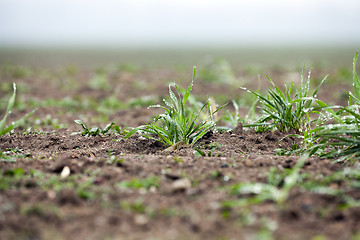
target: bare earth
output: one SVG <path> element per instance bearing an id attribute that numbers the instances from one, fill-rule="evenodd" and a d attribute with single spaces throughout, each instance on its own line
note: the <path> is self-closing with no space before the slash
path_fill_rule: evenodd
<path id="1" fill-rule="evenodd" d="M 86 137 L 71 134 L 82 129 L 72 121 L 80 118 L 90 125 L 104 126 L 111 121 L 121 126 L 137 126 L 150 121 L 156 110 L 149 110 L 144 106 L 136 106 L 103 113 L 96 112 L 91 106 L 87 108 L 48 105 L 39 107 L 37 111 L 28 121 L 30 127 L 38 119 L 44 119 L 48 114 L 66 124 L 65 128 L 56 129 L 45 123 L 23 135 L 21 127 L 13 134 L 0 137 L 0 151 L 8 151 L 12 160 L 0 160 L 0 239 L 304 239 L 358 239 L 360 226 L 360 207 L 341 207 L 345 200 L 342 196 L 308 192 L 299 186 L 292 189 L 283 206 L 269 200 L 254 204 L 227 204 L 249 196 L 232 194 L 228 187 L 241 182 L 268 182 L 268 174 L 271 168 L 281 171 L 292 168 L 297 162 L 298 156 L 277 156 L 275 149 L 281 148 L 288 149 L 298 140 L 290 138 L 280 141 L 286 135 L 280 132 L 256 133 L 250 129 L 237 132 L 209 133 L 195 145 L 207 155 L 203 157 L 194 155 L 194 149 L 185 148 L 164 152 L 165 147 L 158 143 L 135 135 L 128 139 L 114 132 L 108 135 Z M 119 100 L 126 101 L 143 96 L 153 96 L 156 101 L 167 96 L 167 82 L 176 80 L 186 87 L 191 76 L 170 70 L 159 69 L 135 72 L 119 71 L 109 74 L 109 89 L 90 88 L 88 82 L 94 72 L 81 69 L 73 74 L 57 69 L 35 68 L 33 75 L 17 78 L 3 73 L 1 83 L 17 82 L 18 88 L 18 100 L 29 104 L 31 98 L 43 103 L 47 99 L 64 99 L 69 96 L 83 100 L 94 99 L 101 104 L 101 100 L 114 93 L 117 86 L 120 90 L 115 97 Z M 335 164 L 330 160 L 313 157 L 308 159 L 300 172 L 310 181 L 322 176 L 327 177 L 350 166 L 344 164 Z M 234 87 L 221 84 L 204 82 L 200 79 L 194 84 L 194 94 L 204 96 L 226 95 L 228 101 L 244 93 Z M 343 189 L 349 197 L 359 201 L 360 196 L 359 186 L 353 186 L 337 179 L 327 185 L 334 189 Z M 17 108 L 11 116 L 11 120 L 19 118 L 33 108 Z M 267 73 L 274 79 L 283 77 L 284 72 Z M 257 85 L 249 81 L 246 86 L 256 89 Z M 243 78 L 254 79 L 258 77 L 248 75 Z M 23 169 L 22 173 L 16 173 L 15 169 Z M 342 98 L 333 100 L 342 104 Z M 327 88 L 338 89 L 335 84 Z M 324 73 L 314 74 L 320 78 Z M 65 173 L 68 166 L 70 173 Z M 77 85 L 71 86 L 74 80 Z"/>

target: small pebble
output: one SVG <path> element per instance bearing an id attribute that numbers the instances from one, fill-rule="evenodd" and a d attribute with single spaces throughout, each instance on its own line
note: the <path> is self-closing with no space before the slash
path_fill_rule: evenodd
<path id="1" fill-rule="evenodd" d="M 180 179 L 173 182 L 172 187 L 172 191 L 180 191 L 185 190 L 191 188 L 191 181 L 189 179 L 185 178 L 181 179 Z"/>
<path id="2" fill-rule="evenodd" d="M 251 160 L 247 159 L 246 158 L 245 162 L 244 162 L 247 167 L 249 167 L 253 166 L 253 162 Z"/>
<path id="3" fill-rule="evenodd" d="M 50 199 L 55 199 L 56 197 L 56 192 L 51 190 L 47 192 L 47 197 Z"/>
<path id="4" fill-rule="evenodd" d="M 148 217 L 142 214 L 137 214 L 139 215 L 135 215 L 134 220 L 134 222 L 138 225 L 142 225 L 140 226 L 146 225 L 149 221 L 149 219 L 147 218 Z"/>
<path id="5" fill-rule="evenodd" d="M 157 188 L 154 186 L 152 186 L 149 188 L 149 192 L 153 193 L 157 192 Z"/>
<path id="6" fill-rule="evenodd" d="M 143 195 L 147 193 L 147 190 L 145 188 L 141 188 L 138 190 L 139 194 Z"/>
<path id="7" fill-rule="evenodd" d="M 65 178 L 69 176 L 70 174 L 70 168 L 67 166 L 65 166 L 62 171 L 60 175 L 62 177 L 60 178 Z"/>

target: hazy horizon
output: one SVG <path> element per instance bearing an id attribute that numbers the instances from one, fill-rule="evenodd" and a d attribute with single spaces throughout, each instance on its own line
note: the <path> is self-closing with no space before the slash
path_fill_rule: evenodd
<path id="1" fill-rule="evenodd" d="M 155 0 L 151 1 L 142 0 L 126 1 L 106 0 L 102 1 L 68 0 L 55 0 L 51 1 L 41 0 L 0 0 L 0 46 L 93 46 L 152 46 L 156 47 L 182 45 L 200 46 L 259 45 L 272 45 L 276 46 L 291 45 L 360 45 L 360 32 L 356 24 L 360 22 L 360 2 L 355 0 L 331 1 L 322 0 L 316 1 L 304 0 L 288 1 L 282 0 L 268 1 L 264 0 L 246 1 L 225 0 L 221 1 L 188 0 L 176 1 Z"/>

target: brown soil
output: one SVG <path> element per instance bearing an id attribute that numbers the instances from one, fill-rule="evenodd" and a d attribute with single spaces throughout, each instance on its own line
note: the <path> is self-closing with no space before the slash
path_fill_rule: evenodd
<path id="1" fill-rule="evenodd" d="M 279 132 L 257 133 L 251 130 L 240 132 L 209 133 L 196 144 L 205 153 L 206 157 L 194 156 L 194 149 L 184 148 L 169 152 L 163 151 L 165 147 L 158 143 L 135 135 L 125 140 L 122 135 L 115 134 L 87 137 L 71 134 L 81 129 L 72 121 L 83 117 L 95 124 L 100 114 L 90 109 L 78 109 L 70 112 L 63 108 L 46 106 L 39 108 L 32 118 L 42 119 L 48 114 L 66 124 L 67 128 L 55 130 L 48 125 L 40 126 L 37 131 L 23 134 L 20 129 L 13 134 L 0 137 L 0 150 L 13 151 L 9 155 L 14 161 L 0 161 L 0 181 L 17 168 L 23 169 L 25 177 L 13 178 L 10 188 L 0 191 L 0 239 L 272 239 L 343 239 L 349 239 L 360 232 L 360 207 L 340 208 L 344 198 L 339 196 L 308 192 L 299 187 L 293 188 L 283 207 L 270 200 L 254 205 L 228 207 L 223 203 L 249 196 L 231 195 L 227 187 L 240 182 L 266 182 L 270 168 L 281 170 L 292 168 L 296 163 L 298 156 L 277 156 L 274 150 L 280 148 L 289 149 L 298 140 L 290 138 L 280 141 L 285 135 Z M 40 75 L 41 69 L 37 69 L 35 75 L 18 79 L 4 74 L 4 82 L 16 81 L 20 90 L 19 97 L 26 102 L 33 98 L 43 101 L 50 98 L 62 99 L 68 96 L 75 97 L 101 99 L 111 94 L 112 90 L 90 89 L 86 84 L 92 73 L 88 71 L 80 71 L 70 77 L 77 79 L 78 87 L 73 89 L 67 86 L 63 77 L 54 78 L 59 72 L 50 71 L 50 76 Z M 146 85 L 141 92 L 142 96 L 151 95 L 159 98 L 167 95 L 167 82 L 178 78 L 175 72 L 168 70 L 154 70 L 135 73 L 115 72 L 110 76 L 110 86 L 120 86 L 121 90 L 116 97 L 122 101 L 138 97 L 139 89 L 133 84 L 142 80 Z M 144 107 L 137 107 L 113 112 L 107 118 L 122 126 L 136 126 L 150 121 L 155 112 Z M 330 160 L 311 157 L 306 162 L 300 173 L 308 173 L 311 180 L 319 176 L 328 176 L 345 168 L 345 164 L 333 164 Z M 209 96 L 227 92 L 229 100 L 240 92 L 231 86 L 213 84 L 207 89 L 206 84 L 200 80 L 195 85 L 194 93 Z M 118 184 L 156 177 L 159 183 L 147 188 L 122 187 Z M 349 186 L 341 182 L 332 182 L 333 189 L 346 188 L 348 196 L 360 200 L 359 187 Z M 16 119 L 28 110 L 19 110 L 13 112 L 11 120 Z M 70 170 L 69 176 L 63 172 L 67 166 Z"/>

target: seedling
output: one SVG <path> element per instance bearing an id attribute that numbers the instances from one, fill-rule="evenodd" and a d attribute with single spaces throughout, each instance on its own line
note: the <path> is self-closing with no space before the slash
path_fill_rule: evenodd
<path id="1" fill-rule="evenodd" d="M 148 211 L 147 207 L 142 199 L 136 199 L 136 200 L 131 202 L 131 203 L 125 200 L 122 200 L 120 204 L 123 209 L 130 212 L 143 213 L 147 212 Z"/>
<path id="2" fill-rule="evenodd" d="M 222 118 L 222 120 L 230 124 L 231 128 L 231 129 L 232 129 L 236 127 L 240 122 L 244 124 L 245 123 L 245 119 L 241 119 L 240 115 L 239 114 L 239 106 L 235 100 L 233 100 L 232 103 L 235 110 L 236 111 L 232 113 L 228 110 L 226 110 L 225 114 Z M 227 130 L 230 129 L 229 127 L 223 129 Z"/>
<path id="3" fill-rule="evenodd" d="M 224 126 L 218 127 L 216 128 L 219 130 L 226 130 L 224 131 L 233 130 L 241 122 L 244 126 L 245 124 L 246 123 L 251 122 L 256 118 L 256 114 L 255 109 L 258 102 L 257 96 L 254 100 L 254 96 L 249 96 L 252 98 L 248 100 L 244 99 L 240 99 L 239 101 L 241 105 L 246 106 L 252 105 L 251 106 L 245 116 L 246 117 L 241 117 L 239 113 L 240 107 L 239 103 L 237 101 L 233 100 L 232 99 L 232 104 L 234 108 L 235 112 L 231 112 L 228 110 L 226 110 L 224 115 L 220 119 L 228 125 L 229 126 L 222 127 Z"/>
<path id="4" fill-rule="evenodd" d="M 120 134 L 120 127 L 113 122 L 109 123 L 104 129 L 102 129 L 98 127 L 89 128 L 80 120 L 74 120 L 75 122 L 76 123 L 82 126 L 84 130 L 83 132 L 79 132 L 84 136 L 91 136 L 102 135 L 106 134 L 109 130 L 113 128 L 116 131 Z M 73 134 L 79 134 L 77 132 Z"/>
<path id="5" fill-rule="evenodd" d="M 0 122 L 0 136 L 4 135 L 10 132 L 14 129 L 20 125 L 24 123 L 24 121 L 32 115 L 36 110 L 37 109 L 35 109 L 26 115 L 22 118 L 18 120 L 13 122 L 7 126 L 6 125 L 5 127 L 7 118 L 11 112 L 12 109 L 15 103 L 16 93 L 16 85 L 17 84 L 13 83 L 13 93 L 9 100 L 7 107 L 7 109 L 4 116 Z"/>
<path id="6" fill-rule="evenodd" d="M 124 139 L 128 138 L 137 132 L 150 139 L 154 139 L 162 143 L 166 146 L 189 146 L 191 147 L 208 132 L 214 129 L 216 123 L 214 119 L 214 114 L 225 106 L 223 106 L 213 111 L 212 107 L 208 99 L 203 105 L 198 112 L 190 111 L 189 110 L 186 104 L 191 92 L 195 77 L 196 67 L 194 67 L 192 81 L 185 92 L 182 97 L 178 86 L 174 83 L 169 84 L 169 93 L 170 97 L 166 100 L 164 99 L 165 106 L 159 105 L 154 105 L 149 107 L 156 107 L 165 110 L 165 113 L 157 115 L 152 123 L 135 128 L 128 133 L 124 138 Z M 204 110 L 209 116 L 204 120 L 200 119 L 201 114 Z M 173 92 L 172 87 L 176 89 L 176 94 Z"/>
<path id="7" fill-rule="evenodd" d="M 209 149 L 210 149 L 206 155 L 205 151 L 204 151 L 197 147 L 193 148 L 196 150 L 193 152 L 194 156 L 199 156 L 206 157 L 204 156 L 212 157 L 214 152 L 217 148 L 222 146 L 221 144 L 214 142 L 215 143 L 211 143 L 204 146 L 204 148 Z M 221 156 L 222 153 L 219 153 L 215 156 L 217 157 Z"/>
<path id="8" fill-rule="evenodd" d="M 234 185 L 230 187 L 230 192 L 235 195 L 242 194 L 255 194 L 256 196 L 244 202 L 245 204 L 250 203 L 260 203 L 266 200 L 271 200 L 277 203 L 281 208 L 285 202 L 289 195 L 291 189 L 300 181 L 301 177 L 299 172 L 302 167 L 307 159 L 307 155 L 303 155 L 305 156 L 300 157 L 298 161 L 294 167 L 284 177 L 278 174 L 278 177 L 270 176 L 268 183 L 239 183 Z M 284 184 L 280 187 L 278 186 L 281 180 Z"/>
<path id="9" fill-rule="evenodd" d="M 59 119 L 55 118 L 51 118 L 53 117 L 49 114 L 48 114 L 44 117 L 46 118 L 35 118 L 32 124 L 34 129 L 40 129 L 44 127 L 48 127 L 49 126 L 54 128 L 55 129 L 59 129 L 68 127 L 67 126 L 67 124 L 60 123 Z"/>
<path id="10" fill-rule="evenodd" d="M 150 177 L 142 179 L 139 179 L 135 178 L 129 181 L 123 181 L 116 185 L 120 188 L 123 189 L 131 188 L 134 189 L 140 189 L 142 188 L 148 190 L 151 188 L 149 187 L 154 187 L 158 188 L 159 186 L 159 178 L 155 176 L 150 176 Z"/>

